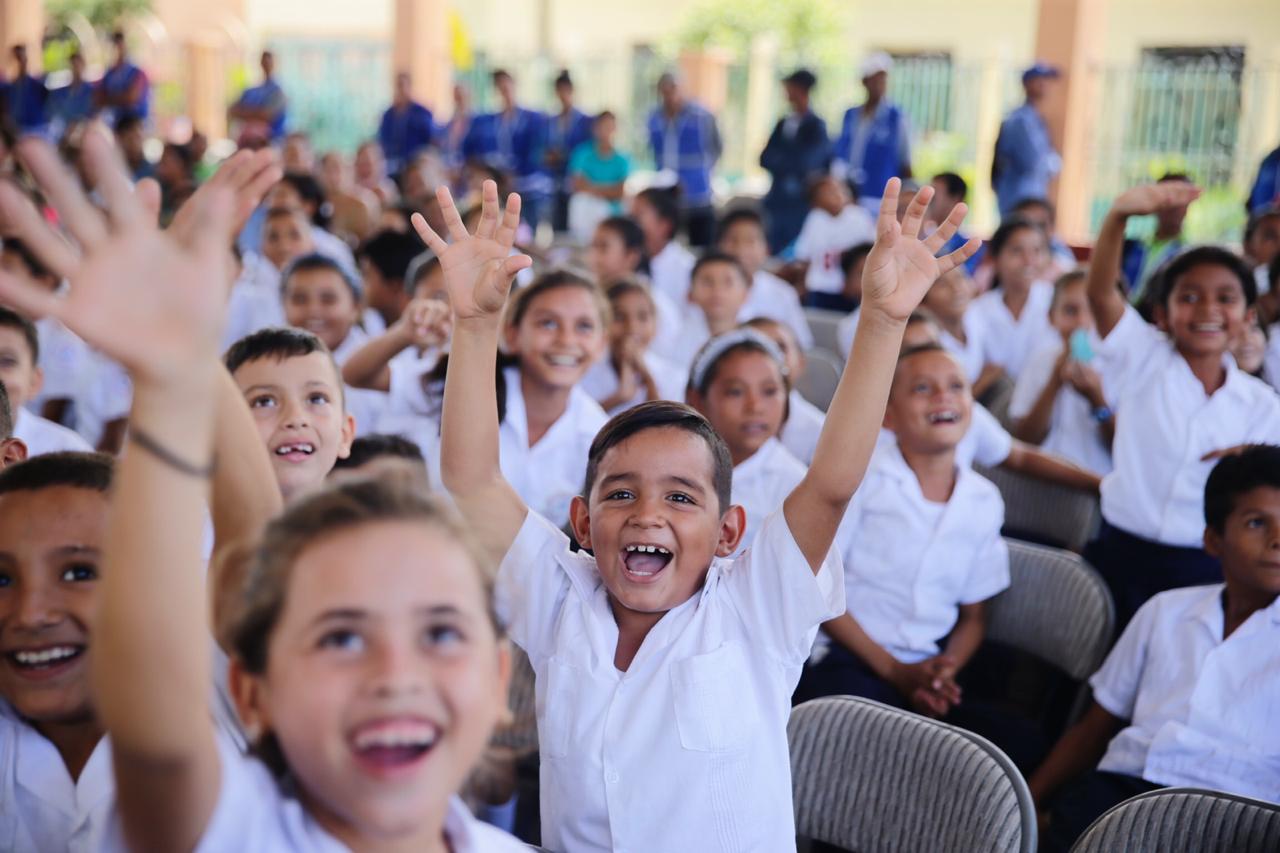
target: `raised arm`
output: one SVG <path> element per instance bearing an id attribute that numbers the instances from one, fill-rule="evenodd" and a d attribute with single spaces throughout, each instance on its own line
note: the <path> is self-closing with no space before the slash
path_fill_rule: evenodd
<path id="1" fill-rule="evenodd" d="M 932 188 L 924 187 L 914 197 L 901 224 L 895 218 L 901 182 L 895 178 L 887 184 L 880 209 L 875 246 L 867 258 L 863 279 L 864 300 L 852 351 L 831 403 L 810 470 L 784 503 L 784 514 L 793 536 L 815 573 L 820 568 L 848 504 L 863 477 L 879 433 L 907 319 L 932 283 L 942 274 L 964 262 L 980 245 L 976 239 L 941 259 L 934 256 L 957 230 L 968 208 L 958 203 L 943 224 L 924 240 L 918 239 Z"/>
<path id="2" fill-rule="evenodd" d="M 529 510 L 504 477 L 499 466 L 499 428 L 495 385 L 496 363 L 503 312 L 514 275 L 532 263 L 528 255 L 510 255 L 519 221 L 520 197 L 512 193 L 500 221 L 496 183 L 484 182 L 482 212 L 475 234 L 468 234 L 448 189 L 442 186 L 436 193 L 453 243 L 447 244 L 416 212 L 412 219 L 417 232 L 440 259 L 453 311 L 453 334 L 444 394 L 442 422 L 441 476 L 460 511 L 491 555 L 499 561 L 511 546 Z"/>
<path id="3" fill-rule="evenodd" d="M 1195 200 L 1202 192 L 1199 187 L 1185 182 L 1167 182 L 1140 186 L 1129 189 L 1116 198 L 1103 221 L 1090 259 L 1088 281 L 1088 296 L 1099 334 L 1104 338 L 1114 329 L 1124 314 L 1126 301 L 1115 285 L 1120 274 L 1126 225 L 1131 216 L 1152 214 L 1165 209 L 1183 206 Z"/>

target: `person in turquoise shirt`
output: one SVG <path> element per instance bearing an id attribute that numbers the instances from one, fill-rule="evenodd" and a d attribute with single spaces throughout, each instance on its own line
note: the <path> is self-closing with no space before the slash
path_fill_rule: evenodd
<path id="1" fill-rule="evenodd" d="M 592 140 L 578 145 L 570 155 L 569 172 L 573 192 L 589 194 L 608 201 L 611 214 L 621 214 L 625 182 L 630 172 L 631 165 L 629 159 L 614 147 L 613 139 L 616 131 L 616 119 L 613 113 L 605 110 L 595 117 L 592 127 Z"/>

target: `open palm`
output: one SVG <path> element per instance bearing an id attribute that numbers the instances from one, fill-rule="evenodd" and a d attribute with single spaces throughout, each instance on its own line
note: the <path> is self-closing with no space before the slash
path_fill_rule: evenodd
<path id="1" fill-rule="evenodd" d="M 908 207 L 902 223 L 898 223 L 896 215 L 901 182 L 895 177 L 886 186 L 878 217 L 876 241 L 866 260 L 863 276 L 864 310 L 878 310 L 894 320 L 905 321 L 937 278 L 965 261 L 977 251 L 981 242 L 974 238 L 960 248 L 940 258 L 935 255 L 957 231 L 968 209 L 963 203 L 956 205 L 943 223 L 925 239 L 918 238 L 933 189 L 929 185 L 919 190 Z"/>
<path id="2" fill-rule="evenodd" d="M 454 315 L 459 320 L 497 317 L 503 311 L 514 275 L 533 263 L 527 255 L 511 254 L 519 219 L 521 201 L 518 194 L 510 194 L 500 218 L 496 182 L 485 180 L 482 191 L 482 214 L 474 234 L 468 234 L 448 187 L 439 187 L 437 194 L 444 220 L 453 242 L 448 243 L 436 233 L 418 212 L 413 215 L 412 222 L 417 232 L 439 258 Z"/>

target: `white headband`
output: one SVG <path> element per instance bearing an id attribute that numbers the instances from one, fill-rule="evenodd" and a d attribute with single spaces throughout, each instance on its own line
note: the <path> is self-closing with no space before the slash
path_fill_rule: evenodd
<path id="1" fill-rule="evenodd" d="M 736 346 L 748 343 L 759 347 L 776 362 L 783 375 L 787 375 L 786 361 L 782 352 L 774 341 L 762 333 L 750 327 L 741 327 L 722 334 L 711 339 L 700 349 L 691 366 L 690 387 L 697 389 L 701 386 L 706 374 L 725 352 Z"/>

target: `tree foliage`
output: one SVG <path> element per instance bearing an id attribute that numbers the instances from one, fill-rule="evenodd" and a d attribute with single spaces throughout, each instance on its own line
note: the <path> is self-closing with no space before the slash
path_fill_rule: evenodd
<path id="1" fill-rule="evenodd" d="M 97 31 L 106 31 L 119 26 L 130 19 L 151 11 L 151 0 L 48 0 L 47 7 L 48 19 L 55 30 L 64 30 L 75 16 L 83 16 Z"/>
<path id="2" fill-rule="evenodd" d="M 679 35 L 679 46 L 696 48 L 719 47 L 728 49 L 740 56 L 744 55 L 757 35 L 773 34 L 783 54 L 819 56 L 836 49 L 840 35 L 845 29 L 845 11 L 838 0 L 703 0 L 687 14 Z"/>

